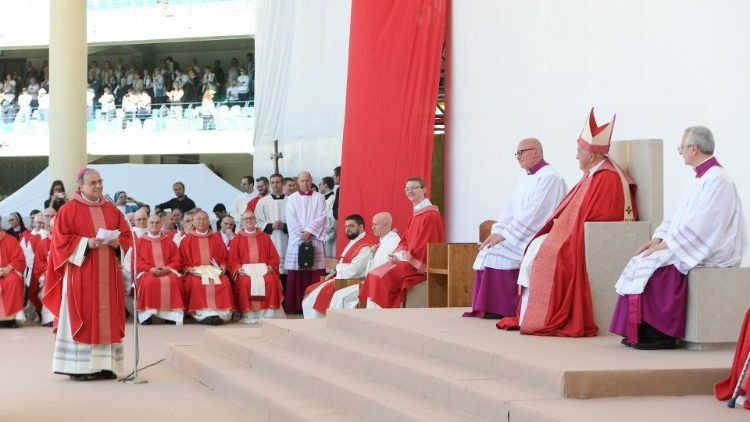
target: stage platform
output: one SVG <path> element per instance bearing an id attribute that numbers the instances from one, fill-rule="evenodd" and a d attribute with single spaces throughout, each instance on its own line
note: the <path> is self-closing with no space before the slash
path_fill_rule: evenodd
<path id="1" fill-rule="evenodd" d="M 266 420 L 275 420 L 468 421 L 620 421 L 645 420 L 715 421 L 747 420 L 750 414 L 741 409 L 729 409 L 711 396 L 713 384 L 728 373 L 734 350 L 688 351 L 639 351 L 622 346 L 614 335 L 579 339 L 524 336 L 495 329 L 494 321 L 462 318 L 463 307 L 436 309 L 411 309 L 332 311 L 326 320 L 265 320 L 259 327 L 229 326 L 206 330 L 203 343 L 167 345 L 166 353 L 168 362 L 213 389 L 232 404 Z"/>

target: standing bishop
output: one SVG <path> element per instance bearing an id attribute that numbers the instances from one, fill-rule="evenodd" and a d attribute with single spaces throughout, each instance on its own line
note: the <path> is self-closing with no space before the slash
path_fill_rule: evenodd
<path id="1" fill-rule="evenodd" d="M 481 243 L 479 252 L 474 264 L 476 272 L 472 297 L 472 311 L 464 314 L 465 317 L 499 318 L 516 315 L 519 298 L 517 281 L 521 259 L 526 248 L 533 237 L 545 223 L 564 196 L 567 189 L 564 181 L 544 159 L 541 142 L 534 138 L 520 140 L 515 155 L 519 164 L 526 172 L 492 229 L 491 235 Z"/>
<path id="2" fill-rule="evenodd" d="M 641 246 L 625 268 L 615 287 L 619 296 L 610 327 L 610 332 L 624 336 L 623 345 L 646 350 L 676 348 L 676 338 L 684 336 L 687 305 L 688 272 L 696 266 L 717 267 L 738 266 L 742 260 L 743 248 L 747 242 L 741 203 L 735 184 L 714 156 L 714 139 L 709 129 L 696 125 L 685 130 L 678 151 L 686 165 L 693 167 L 695 173 L 672 217 L 664 220 L 654 232 L 653 239 Z"/>
<path id="3" fill-rule="evenodd" d="M 162 231 L 162 220 L 157 214 L 148 218 L 148 231 L 137 240 L 136 274 L 138 290 L 138 318 L 140 323 L 146 325 L 151 324 L 155 316 L 172 325 L 182 325 L 184 314 L 184 295 L 181 276 L 177 270 L 181 268 L 180 259 L 180 252 L 171 237 Z"/>
<path id="4" fill-rule="evenodd" d="M 518 283 L 523 288 L 519 317 L 505 317 L 497 323 L 498 328 L 507 329 L 520 328 L 522 334 L 577 337 L 597 335 L 598 330 L 594 318 L 584 251 L 584 224 L 590 221 L 632 221 L 636 219 L 634 182 L 606 156 L 609 150 L 615 118 L 600 127 L 596 124 L 593 107 L 578 141 L 577 158 L 579 166 L 584 173 L 582 178 L 565 197 L 529 246 L 521 262 Z"/>
<path id="5" fill-rule="evenodd" d="M 425 280 L 427 247 L 430 242 L 441 243 L 445 240 L 443 221 L 438 209 L 426 197 L 426 182 L 420 177 L 409 177 L 406 182 L 405 192 L 407 197 L 413 204 L 413 213 L 409 220 L 406 232 L 395 251 L 390 256 L 386 263 L 373 269 L 368 274 L 360 291 L 360 300 L 367 300 L 367 307 L 398 308 L 405 299 L 406 290 Z"/>
<path id="6" fill-rule="evenodd" d="M 83 168 L 77 175 L 78 191 L 73 194 L 72 199 L 60 208 L 56 217 L 51 240 L 43 303 L 55 317 L 56 340 L 53 361 L 53 372 L 70 375 L 73 380 L 82 381 L 101 379 L 117 379 L 116 373 L 123 370 L 123 351 L 122 340 L 125 334 L 125 295 L 122 273 L 118 264 L 118 256 L 124 256 L 131 246 L 131 231 L 121 211 L 102 195 L 103 182 L 99 172 L 89 168 Z"/>
<path id="7" fill-rule="evenodd" d="M 242 227 L 229 244 L 229 268 L 233 278 L 238 311 L 242 313 L 242 323 L 256 323 L 262 318 L 283 318 L 287 317 L 280 305 L 284 299 L 279 271 L 279 256 L 269 236 L 256 227 L 256 218 L 253 211 L 245 211 L 242 215 Z"/>
<path id="8" fill-rule="evenodd" d="M 286 211 L 286 221 L 289 233 L 289 244 L 286 252 L 285 267 L 288 273 L 285 307 L 286 312 L 298 313 L 302 311 L 301 303 L 306 288 L 321 278 L 325 276 L 324 251 L 324 232 L 326 224 L 326 204 L 324 196 L 312 189 L 312 175 L 308 172 L 304 171 L 298 174 L 299 191 L 289 195 Z M 299 250 L 302 243 L 309 243 L 313 248 L 314 256 L 311 268 L 302 270 L 299 265 Z"/>
<path id="9" fill-rule="evenodd" d="M 227 248 L 219 237 L 213 236 L 210 230 L 209 216 L 205 211 L 200 210 L 195 213 L 192 224 L 194 228 L 181 240 L 179 248 L 187 300 L 187 309 L 196 320 L 203 324 L 210 325 L 219 325 L 231 319 L 233 308 L 232 286 L 226 273 L 227 253 Z"/>

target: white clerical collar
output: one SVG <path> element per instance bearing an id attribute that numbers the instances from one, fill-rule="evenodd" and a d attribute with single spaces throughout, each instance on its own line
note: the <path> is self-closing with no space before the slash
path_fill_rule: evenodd
<path id="1" fill-rule="evenodd" d="M 596 171 L 597 169 L 603 165 L 606 160 L 607 159 L 604 159 L 598 163 L 591 168 L 588 172 L 588 177 L 592 177 L 592 176 Z"/>
<path id="2" fill-rule="evenodd" d="M 49 236 L 49 232 L 47 230 L 43 229 L 42 229 L 37 232 L 43 240 Z"/>
<path id="3" fill-rule="evenodd" d="M 208 234 L 208 230 L 204 232 L 201 232 L 197 230 L 195 230 L 196 233 L 203 236 Z"/>
<path id="4" fill-rule="evenodd" d="M 349 241 L 349 242 L 345 248 L 342 252 L 341 256 L 343 257 L 347 253 L 350 248 L 365 236 L 365 231 L 362 231 L 357 237 Z"/>
<path id="5" fill-rule="evenodd" d="M 414 211 L 418 211 L 427 207 L 431 206 L 432 204 L 428 198 L 426 198 L 418 204 L 414 206 Z"/>
<path id="6" fill-rule="evenodd" d="M 247 229 L 243 228 L 243 232 L 248 234 L 252 234 L 256 233 L 257 229 L 257 228 L 252 231 L 248 231 Z"/>
<path id="7" fill-rule="evenodd" d="M 96 203 L 100 202 L 100 199 L 102 198 L 98 197 L 95 201 L 90 200 L 82 193 L 81 192 L 80 196 L 82 199 L 90 203 Z"/>
<path id="8" fill-rule="evenodd" d="M 381 237 L 380 238 L 380 243 L 381 243 L 387 238 L 392 237 L 398 234 L 393 230 L 392 230 L 385 235 Z"/>
<path id="9" fill-rule="evenodd" d="M 151 232 L 147 232 L 146 234 L 149 238 L 156 239 L 160 238 L 161 236 L 161 232 L 157 235 L 152 235 Z"/>

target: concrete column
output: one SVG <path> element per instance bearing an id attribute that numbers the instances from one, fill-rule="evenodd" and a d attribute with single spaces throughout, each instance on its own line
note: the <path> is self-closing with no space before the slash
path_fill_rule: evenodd
<path id="1" fill-rule="evenodd" d="M 87 8 L 86 0 L 50 0 L 50 45 L 49 54 L 50 76 L 49 149 L 49 181 L 59 179 L 63 181 L 68 195 L 76 190 L 75 176 L 77 171 L 87 163 L 86 140 L 87 108 L 86 102 L 87 74 Z"/>

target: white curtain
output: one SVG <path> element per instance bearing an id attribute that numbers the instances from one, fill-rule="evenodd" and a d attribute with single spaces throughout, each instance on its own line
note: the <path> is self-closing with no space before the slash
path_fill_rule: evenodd
<path id="1" fill-rule="evenodd" d="M 274 140 L 278 139 L 284 158 L 280 162 L 282 173 L 295 173 L 303 168 L 312 172 L 315 178 L 329 175 L 340 160 L 345 104 L 351 0 L 258 0 L 257 7 L 256 58 L 256 117 L 254 174 L 259 175 L 271 174 L 274 164 L 269 158 Z"/>

